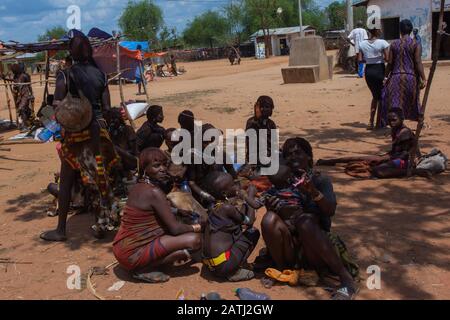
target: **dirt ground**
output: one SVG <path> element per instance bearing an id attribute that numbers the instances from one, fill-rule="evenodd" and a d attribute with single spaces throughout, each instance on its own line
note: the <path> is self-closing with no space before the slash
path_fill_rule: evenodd
<path id="1" fill-rule="evenodd" d="M 283 85 L 280 67 L 287 65 L 287 57 L 278 57 L 261 61 L 244 59 L 241 66 L 229 66 L 226 60 L 178 64 L 187 68 L 188 73 L 177 78 L 161 79 L 149 84 L 151 101 L 164 105 L 166 117 L 165 127 L 175 127 L 178 113 L 185 109 L 191 109 L 198 118 L 222 128 L 242 128 L 252 113 L 254 103 L 259 95 L 271 95 L 276 103 L 274 118 L 284 138 L 297 135 L 307 138 L 312 142 L 316 158 L 349 155 L 376 154 L 389 149 L 389 136 L 387 131 L 367 132 L 365 128 L 368 121 L 370 96 L 365 81 L 350 75 L 336 73 L 333 80 L 315 84 Z M 377 180 L 363 181 L 350 178 L 344 174 L 342 168 L 318 168 L 332 177 L 338 198 L 338 209 L 334 222 L 334 230 L 343 238 L 352 254 L 360 265 L 363 278 L 358 299 L 450 299 L 450 177 L 447 171 L 432 181 L 421 178 L 383 181 Z M 53 178 L 59 164 L 54 143 L 41 144 L 29 143 L 10 144 L 11 152 L 0 151 L 0 257 L 31 264 L 0 264 L 0 299 L 96 299 L 88 290 L 69 290 L 66 285 L 69 265 L 78 265 L 85 275 L 91 267 L 108 265 L 115 261 L 111 249 L 112 236 L 102 241 L 93 240 L 89 228 L 93 219 L 91 215 L 70 216 L 68 223 L 68 242 L 61 244 L 45 243 L 39 240 L 39 233 L 56 226 L 56 218 L 47 217 L 47 208 L 52 207 L 51 197 L 42 191 Z M 327 299 L 330 295 L 322 288 L 277 286 L 270 290 L 264 289 L 258 280 L 240 284 L 220 283 L 198 264 L 185 269 L 172 271 L 170 282 L 160 285 L 139 284 L 135 282 L 119 267 L 113 268 L 109 275 L 93 277 L 98 293 L 108 299 L 174 299 L 179 289 L 184 289 L 187 300 L 198 300 L 202 293 L 216 291 L 228 299 L 234 299 L 233 288 L 248 287 L 268 294 L 274 299 Z M 450 91 L 450 67 L 439 67 L 433 87 L 426 119 L 428 128 L 423 132 L 422 147 L 426 152 L 436 146 L 450 156 Z M 366 287 L 367 267 L 377 264 L 381 269 L 381 290 L 370 290 Z M 4 91 L 0 89 L 0 118 L 8 119 Z M 108 287 L 121 280 L 127 282 L 118 292 L 107 292 Z M 136 89 L 135 85 L 126 85 L 126 98 L 135 98 Z M 117 105 L 119 100 L 118 87 L 111 86 L 113 103 Z M 38 106 L 44 88 L 35 87 Z M 0 134 L 6 138 L 18 133 L 14 131 Z M 258 250 L 265 245 L 261 239 Z M 263 212 L 259 212 L 258 226 Z"/>

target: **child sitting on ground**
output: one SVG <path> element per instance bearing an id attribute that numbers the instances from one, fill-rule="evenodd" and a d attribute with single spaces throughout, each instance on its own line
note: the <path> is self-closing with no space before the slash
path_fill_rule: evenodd
<path id="1" fill-rule="evenodd" d="M 239 208 L 235 203 L 241 191 L 238 184 L 235 184 L 232 176 L 226 173 L 217 171 L 209 174 L 205 180 L 205 184 L 213 197 L 217 200 L 216 205 L 210 211 L 204 234 L 203 245 L 203 254 L 204 258 L 203 263 L 208 266 L 211 272 L 220 277 L 225 278 L 232 282 L 245 281 L 254 278 L 254 273 L 250 270 L 244 269 L 244 265 L 255 247 L 260 237 L 260 232 L 252 226 L 255 220 L 255 210 L 245 203 Z M 253 187 L 250 187 L 248 191 L 247 199 L 253 202 L 257 190 Z"/>

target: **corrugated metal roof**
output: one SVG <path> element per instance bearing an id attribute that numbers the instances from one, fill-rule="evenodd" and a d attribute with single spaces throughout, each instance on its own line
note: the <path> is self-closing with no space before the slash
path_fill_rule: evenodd
<path id="1" fill-rule="evenodd" d="M 368 0 L 353 0 L 353 6 L 358 6 L 365 5 L 370 1 Z"/>
<path id="2" fill-rule="evenodd" d="M 300 33 L 300 26 L 295 26 L 297 27 L 287 27 L 283 28 L 269 29 L 269 35 L 283 35 L 296 33 Z M 264 36 L 264 33 L 262 29 L 256 32 L 249 37 L 251 38 L 260 37 Z M 303 31 L 314 30 L 315 30 L 313 27 L 309 26 L 303 26 Z"/>

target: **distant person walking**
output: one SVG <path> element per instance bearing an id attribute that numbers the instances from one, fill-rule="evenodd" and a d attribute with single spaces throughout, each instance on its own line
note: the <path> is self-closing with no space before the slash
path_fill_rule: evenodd
<path id="1" fill-rule="evenodd" d="M 365 40 L 368 40 L 368 34 L 366 30 L 364 29 L 364 25 L 362 21 L 358 21 L 357 24 L 357 28 L 351 31 L 351 32 L 348 37 L 348 41 L 354 46 L 355 52 L 356 57 L 357 57 L 360 51 L 360 47 L 361 43 Z M 362 62 L 358 62 L 358 67 L 357 69 L 359 77 L 362 78 L 364 73 L 364 63 Z"/>
<path id="2" fill-rule="evenodd" d="M 388 77 L 383 91 L 382 104 L 383 120 L 387 119 L 387 114 L 390 109 L 401 108 L 406 120 L 417 121 L 423 117 L 423 113 L 420 101 L 420 90 L 426 87 L 426 78 L 421 58 L 422 50 L 421 45 L 409 35 L 413 32 L 413 26 L 410 20 L 404 20 L 400 22 L 400 28 L 401 38 L 391 43 L 388 59 L 387 73 Z"/>
<path id="3" fill-rule="evenodd" d="M 421 46 L 422 46 L 422 42 L 421 38 L 419 34 L 419 31 L 416 27 L 413 31 L 414 37 L 417 43 Z"/>
<path id="4" fill-rule="evenodd" d="M 145 77 L 142 73 L 141 66 L 139 63 L 135 71 L 135 77 L 138 88 L 138 92 L 137 95 L 141 95 L 145 93 L 142 93 L 142 86 L 145 86 Z M 138 45 L 137 48 L 138 51 L 140 51 L 140 55 L 142 56 L 142 51 L 141 53 L 142 47 L 141 45 Z"/>
<path id="5" fill-rule="evenodd" d="M 18 128 L 23 132 L 28 131 L 32 124 L 34 117 L 34 99 L 33 90 L 31 84 L 31 79 L 30 74 L 26 73 L 24 63 L 12 65 L 11 69 L 13 73 L 13 81 L 12 90 L 13 96 L 17 110 L 18 118 Z"/>
<path id="6" fill-rule="evenodd" d="M 366 66 L 365 74 L 366 82 L 372 94 L 372 99 L 370 117 L 368 128 L 368 130 L 374 129 L 374 122 L 376 113 L 378 108 L 378 115 L 376 125 L 377 128 L 381 128 L 387 125 L 381 121 L 381 103 L 383 84 L 385 76 L 385 61 L 387 61 L 389 50 L 388 52 L 389 43 L 383 39 L 379 39 L 381 33 L 379 29 L 371 29 L 369 32 L 371 36 L 369 40 L 363 41 L 360 45 L 360 52 L 358 56 L 358 61 L 361 62 L 365 60 L 367 65 Z"/>

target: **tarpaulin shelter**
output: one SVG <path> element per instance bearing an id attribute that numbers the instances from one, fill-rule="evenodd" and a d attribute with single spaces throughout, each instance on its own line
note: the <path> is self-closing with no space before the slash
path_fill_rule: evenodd
<path id="1" fill-rule="evenodd" d="M 121 79 L 124 73 L 126 78 L 133 79 L 137 68 L 143 69 L 141 52 L 130 50 L 119 45 L 119 40 L 120 36 L 113 36 L 97 28 L 93 28 L 87 35 L 94 50 L 94 59 L 102 71 L 108 74 L 117 73 L 120 86 L 121 101 L 124 103 L 124 98 Z M 48 41 L 43 41 L 35 43 L 22 44 L 17 42 L 12 42 L 2 43 L 0 50 L 0 54 L 18 55 L 26 53 L 31 53 L 46 52 L 46 72 L 45 77 L 46 81 L 43 101 L 45 101 L 48 94 L 48 86 L 50 58 L 53 52 L 68 50 L 68 46 L 71 38 L 78 33 L 82 35 L 81 31 L 75 30 L 70 30 L 68 34 L 60 39 Z M 145 86 L 143 87 L 149 100 Z"/>
<path id="2" fill-rule="evenodd" d="M 115 43 L 109 43 L 95 48 L 94 49 L 94 59 L 100 69 L 104 72 L 108 74 L 117 73 L 117 49 Z M 135 80 L 135 73 L 136 69 L 140 66 L 140 62 L 142 58 L 140 51 L 132 51 L 121 46 L 119 47 L 120 53 L 119 52 L 120 60 L 121 72 L 121 77 L 130 80 Z"/>
<path id="3" fill-rule="evenodd" d="M 141 51 L 148 52 L 150 49 L 148 42 L 140 41 L 122 41 L 118 44 L 121 46 L 130 50 L 138 50 L 139 46 L 141 47 Z"/>

